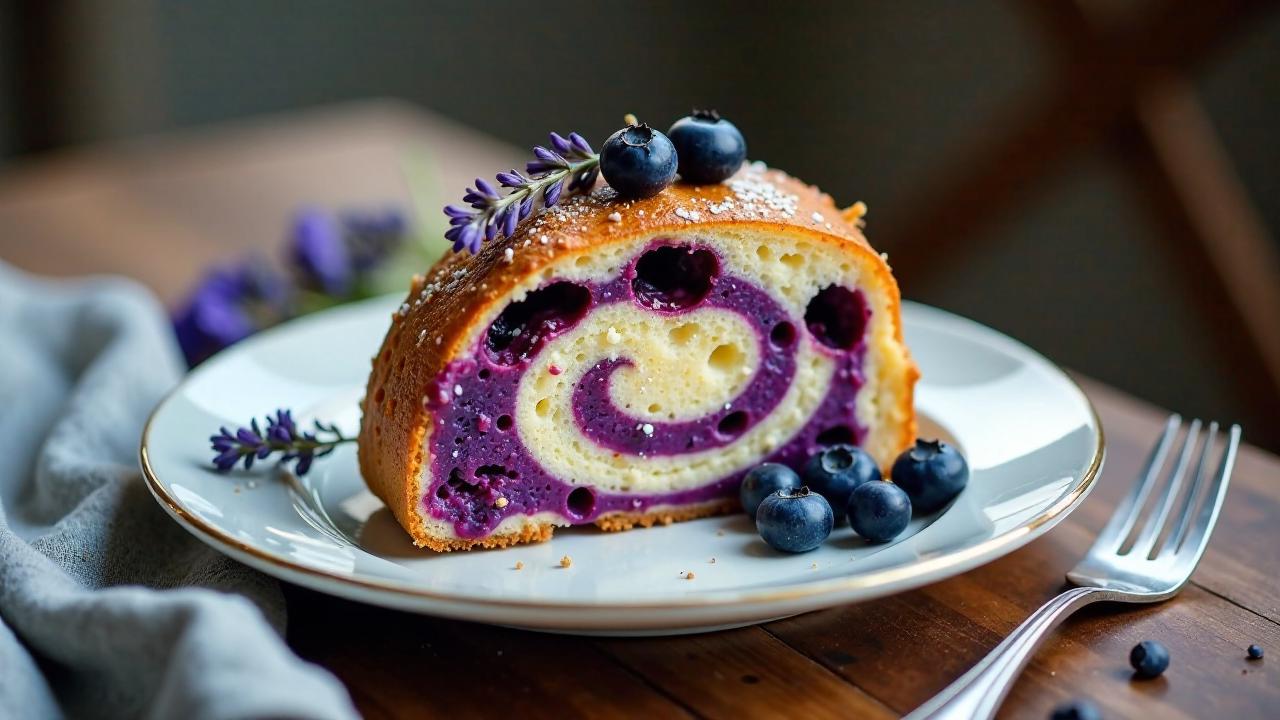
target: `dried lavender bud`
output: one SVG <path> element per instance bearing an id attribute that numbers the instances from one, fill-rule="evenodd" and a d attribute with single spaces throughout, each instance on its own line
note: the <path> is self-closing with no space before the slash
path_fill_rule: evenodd
<path id="1" fill-rule="evenodd" d="M 541 199 L 544 208 L 557 205 L 564 192 L 587 192 L 593 186 L 598 172 L 599 157 L 583 137 L 574 131 L 567 138 L 552 132 L 549 137 L 550 149 L 540 146 L 533 148 L 534 159 L 526 164 L 525 175 L 515 169 L 495 175 L 499 186 L 511 190 L 506 196 L 501 196 L 491 183 L 478 178 L 474 186 L 466 189 L 463 200 L 471 209 L 450 205 L 443 208 L 450 225 L 444 236 L 452 242 L 455 253 L 464 249 L 477 253 L 483 242 L 514 234 L 519 222 L 532 214 L 537 200 Z"/>
<path id="2" fill-rule="evenodd" d="M 262 460 L 278 452 L 282 463 L 295 462 L 294 472 L 299 476 L 307 474 L 315 459 L 330 454 L 338 445 L 355 442 L 356 438 L 344 436 L 335 425 L 314 421 L 315 432 L 299 431 L 290 411 L 281 409 L 273 416 L 267 416 L 267 426 L 264 433 L 255 417 L 247 427 L 239 428 L 233 433 L 223 426 L 217 434 L 210 437 L 211 448 L 216 454 L 212 461 L 218 472 L 228 472 L 241 462 L 248 471 L 256 460 Z"/>

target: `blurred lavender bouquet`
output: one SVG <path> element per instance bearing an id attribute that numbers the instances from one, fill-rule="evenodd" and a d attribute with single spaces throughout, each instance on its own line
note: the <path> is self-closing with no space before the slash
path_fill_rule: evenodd
<path id="1" fill-rule="evenodd" d="M 190 367 L 196 365 L 220 350 L 256 332 L 289 319 L 336 305 L 403 289 L 412 271 L 429 265 L 443 250 L 443 245 L 421 242 L 410 230 L 404 214 L 397 210 L 334 213 L 307 207 L 296 213 L 288 230 L 282 271 L 261 255 L 251 255 L 236 263 L 210 268 L 172 316 L 178 342 Z"/>

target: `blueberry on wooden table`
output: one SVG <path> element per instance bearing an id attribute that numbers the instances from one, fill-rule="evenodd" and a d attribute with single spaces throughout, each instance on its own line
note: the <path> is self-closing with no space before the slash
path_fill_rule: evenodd
<path id="1" fill-rule="evenodd" d="M 839 444 L 820 450 L 809 458 L 803 470 L 802 478 L 806 486 L 826 498 L 833 510 L 837 524 L 844 520 L 849 499 L 855 488 L 868 481 L 881 479 L 881 472 L 875 460 L 861 448 L 846 444 Z"/>
<path id="2" fill-rule="evenodd" d="M 833 525 L 833 512 L 826 499 L 803 486 L 792 490 L 780 490 L 766 497 L 760 504 L 756 514 L 757 530 L 767 544 L 779 551 L 797 553 L 810 551 L 817 547 L 830 535 Z"/>
<path id="3" fill-rule="evenodd" d="M 780 490 L 788 490 L 800 487 L 802 483 L 799 476 L 789 467 L 776 463 L 764 463 L 750 470 L 744 478 L 740 487 L 740 499 L 744 510 L 753 520 L 760 504 L 768 496 Z"/>
<path id="4" fill-rule="evenodd" d="M 1158 642 L 1149 640 L 1141 642 L 1133 648 L 1130 654 L 1130 663 L 1138 677 L 1145 678 L 1154 678 L 1162 674 L 1167 668 L 1169 664 L 1169 653 L 1166 647 Z"/>
<path id="5" fill-rule="evenodd" d="M 1262 659 L 1264 656 L 1264 650 L 1260 645 L 1252 644 L 1247 648 L 1247 654 L 1250 659 Z"/>
<path id="6" fill-rule="evenodd" d="M 1057 707 L 1050 716 L 1052 720 L 1101 720 L 1102 716 L 1097 706 L 1087 700 L 1074 700 Z"/>

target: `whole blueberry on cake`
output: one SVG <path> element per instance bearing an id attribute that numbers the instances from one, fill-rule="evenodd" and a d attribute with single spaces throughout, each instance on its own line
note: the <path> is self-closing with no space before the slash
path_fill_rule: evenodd
<path id="1" fill-rule="evenodd" d="M 614 136 L 624 144 L 598 155 L 581 135 L 554 135 L 522 172 L 511 170 L 467 190 L 463 205 L 445 208 L 455 249 L 413 284 L 373 362 L 363 406 L 359 453 L 362 476 L 418 544 L 438 551 L 497 547 L 549 539 L 556 526 L 591 524 L 613 531 L 737 511 L 743 475 L 766 461 L 799 470 L 823 447 L 853 443 L 885 469 L 916 437 L 911 391 L 918 374 L 902 341 L 898 287 L 885 260 L 860 233 L 862 205 L 843 211 L 817 189 L 758 163 L 744 163 L 722 181 L 698 185 L 674 177 L 671 141 L 646 125 Z M 680 177 L 697 174 L 680 158 Z M 613 188 L 606 178 L 627 178 Z"/>

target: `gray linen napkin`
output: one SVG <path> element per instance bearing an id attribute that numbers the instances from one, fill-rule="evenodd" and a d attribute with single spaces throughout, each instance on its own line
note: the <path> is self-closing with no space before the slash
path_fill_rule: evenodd
<path id="1" fill-rule="evenodd" d="M 165 315 L 150 295 L 126 281 L 102 279 L 54 283 L 31 279 L 0 263 L 0 718 L 115 717 L 184 718 L 348 718 L 357 716 L 342 685 L 326 672 L 295 657 L 280 639 L 285 619 L 284 599 L 276 582 L 209 549 L 168 518 L 147 493 L 138 471 L 137 446 L 145 417 L 183 372 Z"/>

